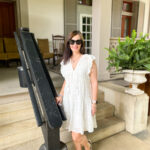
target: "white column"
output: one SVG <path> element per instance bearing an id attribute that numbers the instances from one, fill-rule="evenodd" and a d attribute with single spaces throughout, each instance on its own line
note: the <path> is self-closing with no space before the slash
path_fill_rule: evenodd
<path id="1" fill-rule="evenodd" d="M 149 38 L 150 36 L 150 1 L 149 3 L 149 17 L 148 28 Z"/>
<path id="2" fill-rule="evenodd" d="M 150 9 L 149 11 L 150 7 L 150 0 L 145 0 L 144 4 L 145 2 L 145 8 L 144 19 L 143 32 L 144 34 L 149 32 L 149 15 Z M 142 0 L 142 1 L 143 1 L 144 0 Z"/>
<path id="3" fill-rule="evenodd" d="M 98 69 L 98 80 L 100 81 L 107 80 L 110 78 L 110 74 L 106 69 L 108 65 L 106 59 L 108 56 L 108 54 L 105 48 L 109 48 L 110 39 L 111 33 L 111 14 L 112 0 L 93 0 L 92 12 L 92 16 L 93 20 L 92 23 L 92 53 L 95 57 L 96 55 L 96 61 Z"/>
<path id="4" fill-rule="evenodd" d="M 143 32 L 144 20 L 144 16 L 145 12 L 144 14 L 145 8 L 145 2 L 141 1 L 139 1 L 139 6 L 138 19 L 137 30 L 137 34 L 139 38 L 140 33 Z"/>

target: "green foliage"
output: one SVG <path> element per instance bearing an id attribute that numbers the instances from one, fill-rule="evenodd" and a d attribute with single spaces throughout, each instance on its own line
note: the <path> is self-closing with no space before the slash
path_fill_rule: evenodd
<path id="1" fill-rule="evenodd" d="M 118 44 L 115 50 L 114 48 L 110 49 L 106 48 L 109 54 L 108 58 L 106 58 L 108 61 L 109 65 L 107 69 L 111 69 L 109 68 L 114 67 L 116 68 L 116 71 L 128 69 L 135 70 L 146 70 L 150 71 L 150 40 L 146 40 L 146 39 L 148 36 L 148 34 L 142 35 L 144 34 L 141 34 L 139 39 L 136 40 L 136 35 L 137 35 L 135 30 L 132 31 L 131 39 L 130 37 L 126 37 L 125 41 L 120 41 L 120 37 L 118 40 Z"/>

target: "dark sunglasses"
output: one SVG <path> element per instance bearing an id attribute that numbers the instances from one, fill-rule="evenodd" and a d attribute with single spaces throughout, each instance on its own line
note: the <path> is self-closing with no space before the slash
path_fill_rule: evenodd
<path id="1" fill-rule="evenodd" d="M 74 45 L 76 42 L 77 45 L 81 45 L 82 44 L 82 40 L 69 40 L 69 44 Z"/>

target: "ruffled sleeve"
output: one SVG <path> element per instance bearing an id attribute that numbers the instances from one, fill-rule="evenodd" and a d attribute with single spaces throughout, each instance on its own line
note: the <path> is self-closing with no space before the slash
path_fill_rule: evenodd
<path id="1" fill-rule="evenodd" d="M 92 55 L 88 55 L 88 74 L 90 74 L 93 62 L 96 58 L 94 58 L 96 57 Z"/>

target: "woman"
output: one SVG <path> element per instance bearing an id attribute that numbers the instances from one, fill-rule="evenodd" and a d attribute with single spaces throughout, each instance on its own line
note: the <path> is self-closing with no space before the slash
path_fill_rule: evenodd
<path id="1" fill-rule="evenodd" d="M 68 120 L 64 123 L 66 127 L 72 134 L 72 138 L 75 145 L 76 150 L 81 150 L 82 145 L 86 150 L 92 150 L 91 145 L 87 138 L 84 134 L 84 131 L 93 132 L 94 128 L 96 128 L 97 127 L 95 114 L 96 112 L 96 104 L 98 87 L 97 78 L 97 70 L 95 60 L 94 62 L 95 58 L 93 55 L 84 54 L 85 50 L 84 47 L 84 43 L 82 34 L 78 31 L 73 31 L 69 36 L 69 37 L 66 44 L 66 48 L 64 53 L 63 60 L 61 63 L 61 72 L 65 80 L 59 94 L 56 98 L 57 103 L 61 103 L 63 104 L 67 119 Z"/>

